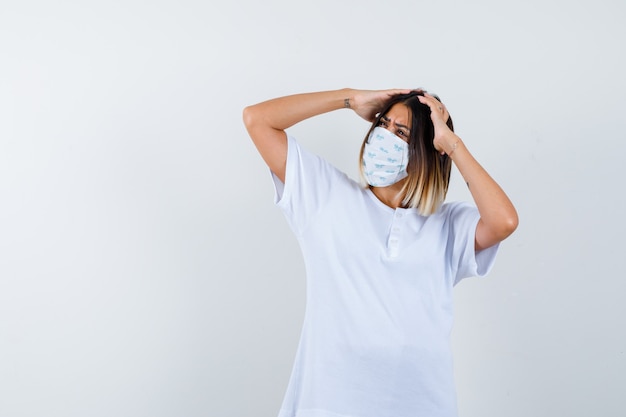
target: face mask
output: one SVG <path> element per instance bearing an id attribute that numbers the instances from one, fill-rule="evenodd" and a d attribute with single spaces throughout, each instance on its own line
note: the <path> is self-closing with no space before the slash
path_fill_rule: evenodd
<path id="1" fill-rule="evenodd" d="M 366 180 L 371 186 L 380 187 L 390 186 L 408 176 L 406 169 L 408 162 L 408 143 L 402 140 L 389 131 L 381 127 L 375 127 L 371 133 L 365 145 L 363 155 L 363 172 Z"/>

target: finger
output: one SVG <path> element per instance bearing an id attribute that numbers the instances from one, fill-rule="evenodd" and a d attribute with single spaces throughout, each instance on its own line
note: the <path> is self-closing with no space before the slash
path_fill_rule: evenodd
<path id="1" fill-rule="evenodd" d="M 389 95 L 407 94 L 409 93 L 413 90 L 409 89 L 399 89 L 395 88 L 397 89 L 393 89 L 383 90 Z"/>
<path id="2" fill-rule="evenodd" d="M 449 114 L 445 105 L 438 100 L 430 94 L 425 93 L 425 96 L 418 96 L 418 100 L 429 107 L 431 111 L 431 115 L 435 117 L 441 117 L 442 120 L 447 121 L 449 117 Z"/>
<path id="3" fill-rule="evenodd" d="M 427 92 L 424 92 L 424 96 L 426 97 L 434 103 L 439 105 L 443 106 L 443 104 L 440 100 L 440 99 Z"/>
<path id="4" fill-rule="evenodd" d="M 422 103 L 426 105 L 430 108 L 432 112 L 438 111 L 442 111 L 443 109 L 443 105 L 433 97 L 429 95 L 425 94 L 424 96 L 418 96 L 418 98 Z"/>

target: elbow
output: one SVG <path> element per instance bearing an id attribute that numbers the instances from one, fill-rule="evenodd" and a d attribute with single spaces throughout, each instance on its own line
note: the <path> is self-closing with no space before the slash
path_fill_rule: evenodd
<path id="1" fill-rule="evenodd" d="M 484 224 L 486 227 L 487 235 L 490 236 L 490 241 L 496 242 L 500 242 L 504 240 L 514 233 L 518 226 L 519 222 L 517 214 L 514 212 L 508 215 L 503 216 L 492 222 L 485 222 Z"/>
<path id="2" fill-rule="evenodd" d="M 476 232 L 476 247 L 478 251 L 492 246 L 508 238 L 518 227 L 519 221 L 516 211 L 514 210 L 508 214 L 499 216 L 496 218 L 492 218 L 489 220 L 482 218 L 479 222 Z"/>
<path id="3" fill-rule="evenodd" d="M 511 222 L 507 224 L 506 233 L 507 233 L 507 237 L 514 233 L 517 228 L 519 224 L 519 222 L 517 218 L 514 219 L 516 220 L 509 221 Z"/>
<path id="4" fill-rule="evenodd" d="M 501 240 L 505 239 L 515 232 L 519 224 L 519 219 L 517 213 L 513 212 L 502 220 L 500 227 L 500 234 Z"/>
<path id="5" fill-rule="evenodd" d="M 248 128 L 253 124 L 254 118 L 254 113 L 253 106 L 248 106 L 243 109 L 242 116 L 244 125 Z"/>
<path id="6" fill-rule="evenodd" d="M 264 115 L 257 105 L 252 105 L 244 108 L 242 114 L 243 122 L 247 130 L 249 131 L 253 128 L 262 124 L 265 124 Z"/>

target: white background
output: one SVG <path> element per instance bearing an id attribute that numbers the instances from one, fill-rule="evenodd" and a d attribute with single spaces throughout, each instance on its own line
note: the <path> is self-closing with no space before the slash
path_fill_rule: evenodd
<path id="1" fill-rule="evenodd" d="M 453 116 L 458 135 L 516 203 L 521 221 L 518 231 L 502 245 L 496 266 L 488 278 L 463 281 L 456 289 L 456 322 L 453 337 L 460 417 L 626 416 L 626 341 L 624 252 L 625 208 L 623 163 L 626 120 L 625 5 L 620 1 L 356 1 L 322 0 L 298 1 L 0 1 L 0 416 L 154 416 L 276 416 L 292 365 L 304 310 L 304 269 L 297 243 L 276 206 L 269 174 L 245 132 L 240 116 L 243 106 L 281 95 L 338 88 L 425 88 L 440 95 Z M 358 147 L 368 126 L 348 109 L 306 121 L 291 130 L 303 145 L 355 176 Z M 449 200 L 471 198 L 456 170 Z"/>

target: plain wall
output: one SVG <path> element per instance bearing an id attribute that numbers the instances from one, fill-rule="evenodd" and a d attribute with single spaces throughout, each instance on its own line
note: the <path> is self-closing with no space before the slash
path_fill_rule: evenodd
<path id="1" fill-rule="evenodd" d="M 502 245 L 496 266 L 488 278 L 466 280 L 455 289 L 456 317 L 453 339 L 460 417 L 626 416 L 626 341 L 624 251 L 625 219 L 624 177 L 626 89 L 624 2 L 607 0 L 579 1 L 308 1 L 12 1 L 1 1 L 0 12 L 0 417 L 218 416 L 253 417 L 277 415 L 291 370 L 304 312 L 304 269 L 297 243 L 274 203 L 270 175 L 246 134 L 240 115 L 244 106 L 285 94 L 349 87 L 369 89 L 422 87 L 441 96 L 454 118 L 457 133 L 517 205 L 521 222 L 518 231 Z M 304 145 L 355 177 L 358 148 L 368 125 L 347 109 L 306 121 L 289 131 Z M 449 200 L 471 199 L 461 178 L 454 170 Z"/>

